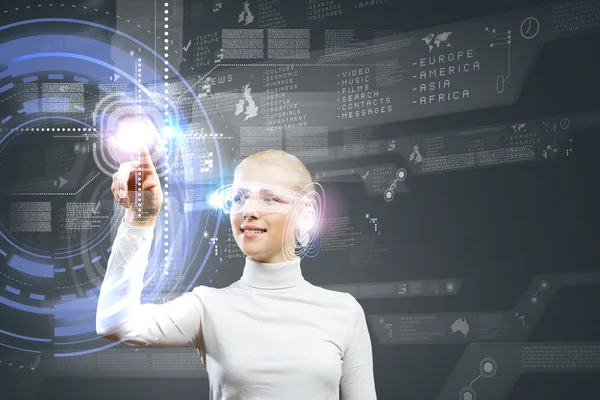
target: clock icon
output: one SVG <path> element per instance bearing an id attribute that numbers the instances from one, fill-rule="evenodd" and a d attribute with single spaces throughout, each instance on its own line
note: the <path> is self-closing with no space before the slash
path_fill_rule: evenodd
<path id="1" fill-rule="evenodd" d="M 538 20 L 534 17 L 526 17 L 521 24 L 520 28 L 520 32 L 523 38 L 527 39 L 531 39 L 535 37 L 539 32 L 540 25 Z"/>

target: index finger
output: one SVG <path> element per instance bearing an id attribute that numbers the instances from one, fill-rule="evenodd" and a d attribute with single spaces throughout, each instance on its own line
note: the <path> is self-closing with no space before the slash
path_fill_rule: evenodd
<path id="1" fill-rule="evenodd" d="M 143 142 L 139 150 L 140 156 L 140 167 L 141 171 L 148 172 L 152 174 L 156 174 L 156 170 L 148 148 Z"/>
<path id="2" fill-rule="evenodd" d="M 120 189 L 126 191 L 128 190 L 127 183 L 129 179 L 130 173 L 132 171 L 133 167 L 131 162 L 123 162 L 119 167 L 117 172 L 117 176 L 116 189 Z"/>

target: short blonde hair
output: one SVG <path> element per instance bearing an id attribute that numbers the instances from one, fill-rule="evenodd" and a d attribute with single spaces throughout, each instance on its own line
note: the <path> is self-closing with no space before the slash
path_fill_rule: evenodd
<path id="1" fill-rule="evenodd" d="M 247 157 L 235 168 L 234 175 L 237 174 L 239 168 L 246 164 L 254 161 L 265 162 L 282 168 L 295 174 L 295 179 L 292 185 L 289 189 L 296 191 L 302 195 L 313 192 L 315 189 L 311 175 L 304 163 L 295 156 L 283 150 L 279 150 L 269 149 L 269 150 L 258 152 Z"/>

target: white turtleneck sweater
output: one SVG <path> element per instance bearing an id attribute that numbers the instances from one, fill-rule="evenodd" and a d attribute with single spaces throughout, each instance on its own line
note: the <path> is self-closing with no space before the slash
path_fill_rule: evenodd
<path id="1" fill-rule="evenodd" d="M 98 334 L 137 347 L 193 347 L 206 349 L 206 367 L 209 378 L 210 400 L 338 400 L 340 391 L 343 400 L 376 400 L 373 371 L 372 348 L 364 311 L 355 298 L 348 294 L 324 289 L 311 284 L 302 277 L 299 257 L 289 262 L 269 264 L 246 259 L 241 279 L 222 290 L 201 285 L 165 304 L 140 304 L 144 275 L 154 235 L 154 228 L 135 227 L 123 222 L 118 229 L 99 296 L 96 323 Z"/>

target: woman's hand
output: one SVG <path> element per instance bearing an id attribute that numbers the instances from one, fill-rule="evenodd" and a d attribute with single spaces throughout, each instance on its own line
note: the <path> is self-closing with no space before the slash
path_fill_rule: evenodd
<path id="1" fill-rule="evenodd" d="M 111 189 L 115 198 L 121 205 L 127 209 L 124 221 L 135 226 L 145 227 L 154 226 L 159 215 L 163 200 L 163 195 L 158 175 L 148 149 L 145 145 L 141 149 L 140 161 L 125 162 L 120 165 L 118 170 L 113 176 L 113 181 Z"/>

